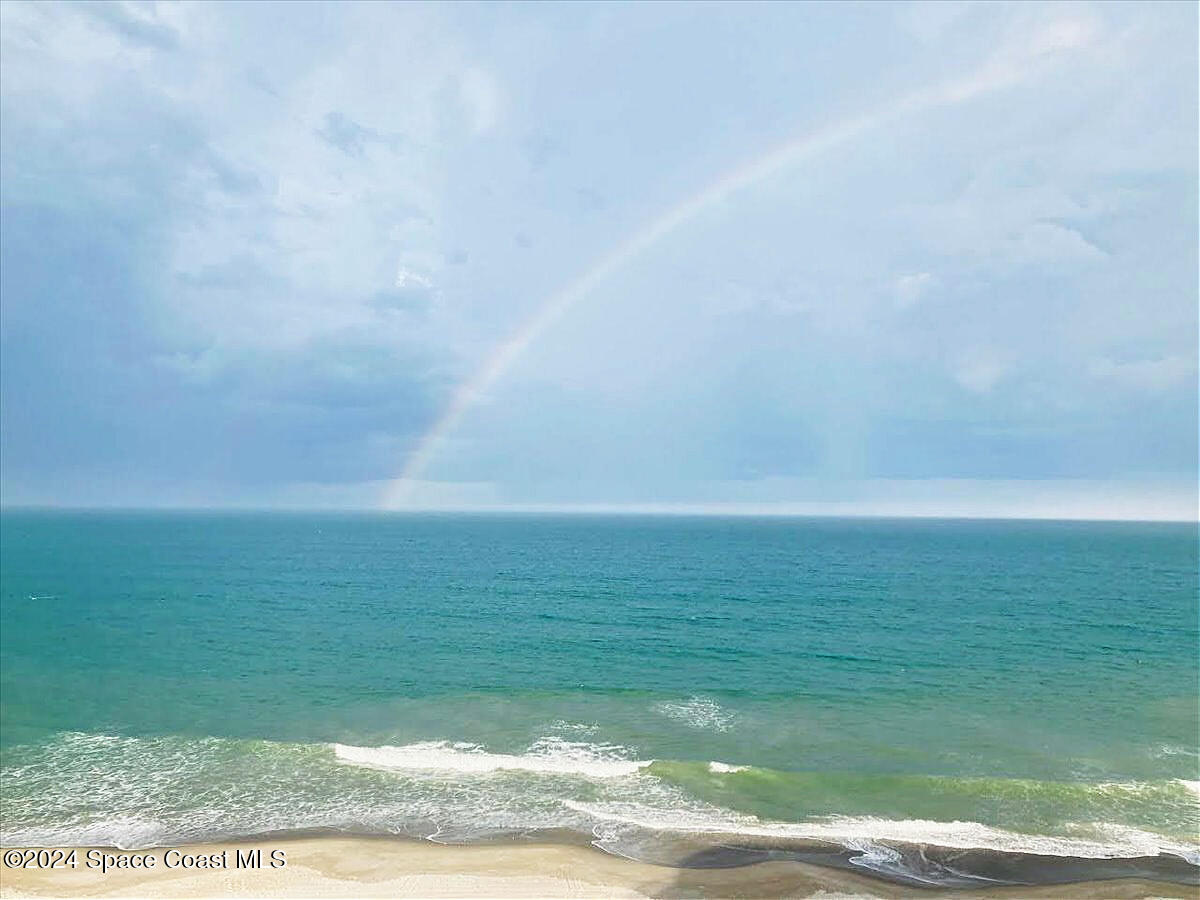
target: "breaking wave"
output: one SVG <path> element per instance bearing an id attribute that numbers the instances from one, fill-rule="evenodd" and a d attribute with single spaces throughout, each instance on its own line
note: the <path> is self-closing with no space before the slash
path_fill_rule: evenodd
<path id="1" fill-rule="evenodd" d="M 572 834 L 610 853 L 670 865 L 738 865 L 770 858 L 785 858 L 874 871 L 878 876 L 917 884 L 1048 883 L 1070 877 L 1117 877 L 1134 874 L 1192 883 L 1200 872 L 1200 847 L 1194 837 L 1200 807 L 1193 782 L 1064 783 L 992 778 L 788 772 L 727 762 L 640 759 L 630 747 L 544 736 L 515 753 L 447 740 L 376 746 L 166 736 L 145 739 L 69 732 L 40 745 L 6 749 L 2 781 L 6 809 L 0 841 L 9 846 L 112 846 L 132 848 L 310 831 L 407 836 L 445 842 L 497 841 L 519 836 Z"/>
<path id="2" fill-rule="evenodd" d="M 591 778 L 611 778 L 632 775 L 653 762 L 627 759 L 621 747 L 568 741 L 557 738 L 542 738 L 529 747 L 528 752 L 518 755 L 494 753 L 477 744 L 445 741 L 423 742 L 402 746 L 364 747 L 334 744 L 334 751 L 339 761 L 349 764 L 388 770 L 479 774 L 503 771 L 516 771 L 560 775 L 579 775 Z"/>

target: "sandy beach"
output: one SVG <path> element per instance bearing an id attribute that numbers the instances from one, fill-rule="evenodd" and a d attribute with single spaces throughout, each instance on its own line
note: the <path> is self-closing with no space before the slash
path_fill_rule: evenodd
<path id="1" fill-rule="evenodd" d="M 143 858 L 153 857 L 153 868 L 99 870 L 102 858 L 128 855 L 114 850 L 79 851 L 77 868 L 49 870 L 3 868 L 0 872 L 0 896 L 7 898 L 36 897 L 522 897 L 622 898 L 743 897 L 898 898 L 931 896 L 931 891 L 890 884 L 859 875 L 795 862 L 770 862 L 728 869 L 677 869 L 625 860 L 590 848 L 547 844 L 451 846 L 419 841 L 353 838 L 303 838 L 229 844 L 201 845 L 144 851 Z M 979 892 L 953 892 L 956 900 L 978 897 L 1033 898 L 1195 898 L 1195 888 L 1157 882 L 1123 880 L 1032 888 L 1003 888 Z M 237 856 L 261 850 L 262 868 L 238 868 Z M 204 869 L 179 867 L 186 858 L 204 856 L 223 867 Z M 287 864 L 271 868 L 272 852 L 284 852 Z"/>

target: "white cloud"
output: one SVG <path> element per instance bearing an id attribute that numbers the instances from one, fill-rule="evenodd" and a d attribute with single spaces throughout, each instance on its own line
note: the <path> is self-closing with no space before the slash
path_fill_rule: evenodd
<path id="1" fill-rule="evenodd" d="M 1041 262 L 1050 263 L 1063 263 L 1101 261 L 1109 255 L 1089 241 L 1079 230 L 1051 221 L 1037 221 L 1028 225 L 1018 234 L 1012 237 L 1002 252 L 1014 263 L 1029 264 Z"/>
<path id="2" fill-rule="evenodd" d="M 750 313 L 761 313 L 773 316 L 789 317 L 809 312 L 813 303 L 795 286 L 766 282 L 752 278 L 747 275 L 741 278 L 732 279 L 705 292 L 701 297 L 705 311 L 714 316 L 744 315 Z"/>
<path id="3" fill-rule="evenodd" d="M 993 356 L 979 355 L 962 360 L 953 370 L 953 376 L 961 386 L 974 393 L 987 393 L 1008 373 L 1008 367 Z"/>
<path id="4" fill-rule="evenodd" d="M 496 79 L 489 72 L 474 66 L 462 73 L 459 80 L 460 97 L 467 110 L 472 131 L 478 135 L 489 131 L 497 124 L 501 109 L 501 95 Z"/>
<path id="5" fill-rule="evenodd" d="M 433 283 L 431 279 L 417 272 L 415 272 L 403 266 L 398 269 L 395 281 L 395 287 L 399 289 L 417 288 L 418 289 L 429 289 L 433 287 Z"/>
<path id="6" fill-rule="evenodd" d="M 931 289 L 938 283 L 935 276 L 928 272 L 916 272 L 918 273 L 905 274 L 897 277 L 894 284 L 895 303 L 898 308 L 905 309 L 914 305 Z"/>
<path id="7" fill-rule="evenodd" d="M 1091 361 L 1089 371 L 1097 379 L 1125 387 L 1146 391 L 1163 391 L 1185 383 L 1189 380 L 1195 383 L 1197 368 L 1196 360 L 1177 356 L 1169 356 L 1164 358 L 1119 362 L 1104 357 Z"/>
<path id="8" fill-rule="evenodd" d="M 1095 42 L 1101 31 L 1098 20 L 1088 14 L 1086 7 L 1080 7 L 1068 15 L 1057 12 L 1033 32 L 1028 41 L 1028 51 L 1030 56 L 1039 56 L 1078 48 Z"/>
<path id="9" fill-rule="evenodd" d="M 1090 186 L 1084 200 L 1046 175 L 1031 177 L 1022 172 L 1032 167 L 1025 159 L 997 157 L 978 169 L 964 189 L 947 201 L 908 210 L 905 217 L 933 251 L 992 274 L 1010 272 L 1023 268 L 1044 268 L 1065 265 L 1087 265 L 1103 262 L 1109 255 L 1088 239 L 1081 230 L 1082 223 L 1096 221 L 1120 202 L 1119 195 L 1129 195 L 1119 189 L 1100 192 Z"/>
<path id="10" fill-rule="evenodd" d="M 972 4 L 967 0 L 917 0 L 913 2 L 895 5 L 898 20 L 903 28 L 927 44 L 935 43 L 971 12 Z"/>

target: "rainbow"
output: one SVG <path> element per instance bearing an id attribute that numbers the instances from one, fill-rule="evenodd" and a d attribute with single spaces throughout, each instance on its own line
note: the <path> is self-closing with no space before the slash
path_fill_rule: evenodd
<path id="1" fill-rule="evenodd" d="M 387 485 L 382 505 L 395 508 L 409 505 L 413 488 L 464 416 L 505 373 L 560 318 L 610 276 L 640 256 L 702 212 L 738 192 L 795 165 L 897 120 L 936 108 L 958 104 L 1028 79 L 1048 58 L 1086 42 L 1090 34 L 1086 23 L 1067 20 L 1049 24 L 1019 49 L 1008 48 L 971 74 L 908 94 L 878 110 L 850 118 L 792 139 L 728 172 L 696 194 L 665 211 L 632 234 L 558 292 L 549 297 L 492 352 L 474 374 L 457 388 L 445 410 L 416 444 L 397 479 Z"/>

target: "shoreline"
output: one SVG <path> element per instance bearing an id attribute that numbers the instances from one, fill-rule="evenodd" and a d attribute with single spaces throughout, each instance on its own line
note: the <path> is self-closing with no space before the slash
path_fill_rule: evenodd
<path id="1" fill-rule="evenodd" d="M 574 898 L 729 897 L 911 898 L 946 893 L 958 900 L 993 898 L 1140 900 L 1144 898 L 1195 898 L 1195 886 L 1133 878 L 1060 884 L 948 890 L 906 886 L 858 872 L 791 860 L 772 860 L 725 868 L 678 868 L 629 860 L 588 846 L 542 842 L 456 845 L 404 838 L 345 836 L 284 837 L 187 845 L 141 851 L 120 851 L 109 848 L 78 848 L 75 869 L 0 868 L 1 898 L 110 896 L 180 898 L 203 897 L 570 897 Z M 101 873 L 101 865 L 127 866 L 136 855 L 153 868 L 112 868 Z M 202 859 L 217 868 L 198 868 Z"/>

